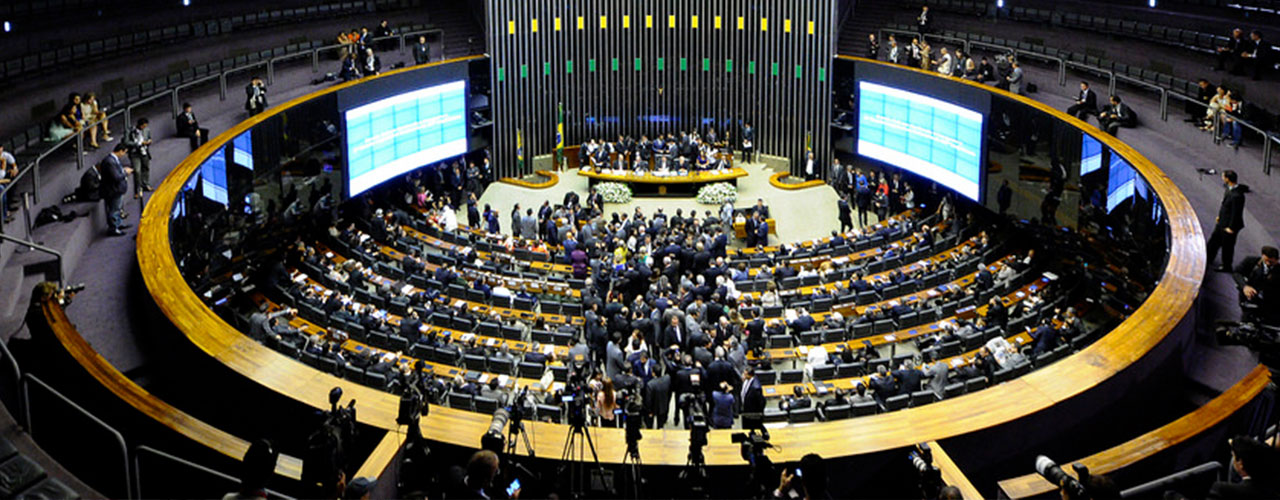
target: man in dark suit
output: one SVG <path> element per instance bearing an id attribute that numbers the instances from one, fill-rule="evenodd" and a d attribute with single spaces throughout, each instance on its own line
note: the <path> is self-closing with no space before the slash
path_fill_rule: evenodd
<path id="1" fill-rule="evenodd" d="M 840 231 L 842 232 L 853 228 L 852 219 L 852 208 L 849 201 L 849 194 L 843 194 L 838 202 L 838 206 L 840 226 Z"/>
<path id="2" fill-rule="evenodd" d="M 892 373 L 893 377 L 898 383 L 898 390 L 897 394 L 910 394 L 921 389 L 921 383 L 923 376 L 922 372 L 915 366 L 913 362 L 909 361 L 902 365 L 902 367 Z"/>
<path id="3" fill-rule="evenodd" d="M 758 246 L 768 246 L 769 228 L 769 224 L 765 217 L 758 217 L 757 223 L 755 227 L 755 244 Z"/>
<path id="4" fill-rule="evenodd" d="M 1218 214 L 1215 220 L 1215 226 L 1207 242 L 1207 263 L 1211 268 L 1220 248 L 1222 252 L 1222 265 L 1215 269 L 1229 273 L 1234 262 L 1234 248 L 1238 235 L 1244 224 L 1244 217 L 1245 195 L 1248 191 L 1248 186 L 1239 184 L 1237 172 L 1229 169 L 1222 172 L 1221 177 L 1225 190 Z"/>
<path id="5" fill-rule="evenodd" d="M 195 115 L 191 103 L 183 103 L 183 111 L 176 119 L 176 124 L 177 136 L 189 138 L 191 148 L 193 151 L 208 140 L 209 130 L 205 128 L 201 128 Z"/>
<path id="6" fill-rule="evenodd" d="M 1240 302 L 1244 321 L 1257 321 L 1265 324 L 1280 326 L 1280 250 L 1271 246 L 1263 246 L 1259 256 L 1246 257 L 1236 268 L 1234 278 L 1240 291 Z"/>
<path id="7" fill-rule="evenodd" d="M 1067 108 L 1067 113 L 1072 115 L 1082 120 L 1086 120 L 1089 115 L 1097 113 L 1097 106 L 1096 93 L 1090 88 L 1090 84 L 1086 81 L 1081 81 L 1079 94 L 1074 104 Z"/>
<path id="8" fill-rule="evenodd" d="M 748 368 L 743 372 L 742 387 L 740 391 L 740 398 L 742 409 L 742 428 L 746 430 L 755 429 L 764 431 L 763 414 L 766 404 L 761 383 L 756 377 L 754 368 Z"/>
<path id="9" fill-rule="evenodd" d="M 1058 345 L 1060 338 L 1060 333 L 1053 326 L 1048 318 L 1044 318 L 1041 322 L 1040 326 L 1033 332 L 1031 336 L 1034 342 L 1034 346 L 1031 355 L 1033 359 L 1037 356 L 1043 353 L 1052 351 Z"/>
<path id="10" fill-rule="evenodd" d="M 1131 109 L 1128 105 L 1123 103 L 1121 99 L 1117 94 L 1110 97 L 1110 105 L 1103 111 L 1099 112 L 1098 118 L 1099 122 L 1099 128 L 1105 131 L 1112 136 L 1117 136 L 1119 127 L 1132 127 L 1136 125 L 1136 117 Z"/>
<path id="11" fill-rule="evenodd" d="M 1255 80 L 1259 79 L 1262 74 L 1273 66 L 1273 48 L 1270 43 L 1263 39 L 1261 31 L 1253 30 L 1250 34 L 1250 38 L 1246 45 L 1241 48 L 1238 61 L 1239 71 Z"/>
<path id="12" fill-rule="evenodd" d="M 671 396 L 671 375 L 664 374 L 653 378 L 646 383 L 643 396 L 643 405 L 648 416 L 647 427 L 662 429 L 668 418 Z"/>
<path id="13" fill-rule="evenodd" d="M 100 195 L 104 203 L 108 225 L 108 234 L 115 236 L 125 235 L 124 230 L 131 227 L 123 222 L 122 211 L 122 196 L 128 192 L 128 179 L 134 169 L 124 167 L 122 160 L 128 153 L 128 147 L 122 141 L 114 147 L 112 152 L 105 157 L 99 164 L 99 170 L 101 174 Z"/>
<path id="14" fill-rule="evenodd" d="M 1242 45 L 1246 43 L 1242 29 L 1236 27 L 1232 32 L 1225 45 L 1216 48 L 1217 63 L 1214 69 L 1220 71 L 1226 69 L 1230 69 L 1235 67 L 1235 63 L 1241 52 Z"/>
<path id="15" fill-rule="evenodd" d="M 664 330 L 662 340 L 660 345 L 664 348 L 675 346 L 679 348 L 682 352 L 686 351 L 688 346 L 688 335 L 684 330 L 678 315 L 673 315 L 667 328 Z"/>
<path id="16" fill-rule="evenodd" d="M 754 153 L 756 148 L 755 145 L 755 138 L 754 129 L 750 122 L 745 122 L 742 131 L 742 142 L 743 160 L 747 162 L 752 162 L 755 160 Z"/>
<path id="17" fill-rule="evenodd" d="M 624 351 L 618 346 L 619 336 L 615 333 L 613 337 L 608 343 L 606 347 L 605 372 L 607 377 L 611 379 L 616 378 L 619 374 L 623 372 L 626 364 Z"/>
<path id="18" fill-rule="evenodd" d="M 1234 499 L 1275 498 L 1280 497 L 1280 486 L 1270 474 L 1277 463 L 1277 450 L 1266 445 L 1249 436 L 1237 436 L 1228 441 L 1232 450 L 1234 468 L 1242 479 L 1239 483 L 1220 481 L 1213 483 L 1208 494 L 1207 499 Z"/>
<path id="19" fill-rule="evenodd" d="M 932 18 L 929 12 L 928 6 L 922 6 L 921 12 L 917 17 L 917 25 L 919 33 L 923 35 L 930 33 L 932 26 Z"/>

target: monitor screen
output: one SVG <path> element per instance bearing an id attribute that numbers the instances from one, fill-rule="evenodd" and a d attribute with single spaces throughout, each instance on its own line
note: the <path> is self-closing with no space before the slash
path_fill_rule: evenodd
<path id="1" fill-rule="evenodd" d="M 226 169 L 225 148 L 220 148 L 203 163 L 200 176 L 201 180 L 202 194 L 205 198 L 224 205 L 228 205 L 228 185 Z"/>
<path id="2" fill-rule="evenodd" d="M 1111 157 L 1108 182 L 1107 207 L 1107 213 L 1113 212 L 1116 207 L 1135 195 L 1136 170 L 1130 165 L 1118 154 L 1113 153 Z"/>
<path id="3" fill-rule="evenodd" d="M 1098 170 L 1102 167 L 1102 152 L 1103 150 L 1101 142 L 1086 133 L 1082 135 L 1082 149 L 1080 173 L 1081 177 Z"/>
<path id="4" fill-rule="evenodd" d="M 244 167 L 250 170 L 254 169 L 252 142 L 251 129 L 233 139 L 232 146 L 232 161 L 236 164 Z"/>
<path id="5" fill-rule="evenodd" d="M 379 100 L 348 110 L 344 113 L 346 133 L 348 168 L 348 196 L 354 196 L 392 178 L 416 168 L 467 152 L 466 82 L 461 80 L 411 91 Z"/>
<path id="6" fill-rule="evenodd" d="M 979 112 L 928 96 L 862 80 L 859 84 L 859 123 L 857 144 L 860 155 L 886 162 L 937 182 L 975 201 L 979 200 L 981 189 L 983 130 L 984 116 Z"/>

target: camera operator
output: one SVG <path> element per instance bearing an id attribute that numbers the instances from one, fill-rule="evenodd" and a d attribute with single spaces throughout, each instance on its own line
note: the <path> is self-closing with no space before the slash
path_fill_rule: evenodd
<path id="1" fill-rule="evenodd" d="M 1259 256 L 1251 256 L 1242 260 L 1235 270 L 1233 276 L 1240 291 L 1240 304 L 1242 311 L 1242 321 L 1250 323 L 1259 323 L 1271 326 L 1280 326 L 1280 254 L 1280 250 L 1271 246 L 1263 246 Z"/>
<path id="2" fill-rule="evenodd" d="M 827 471 L 822 457 L 816 454 L 811 453 L 802 457 L 797 467 L 786 467 L 781 470 L 779 484 L 777 488 L 773 490 L 772 497 L 779 499 L 798 499 L 813 500 L 828 499 L 832 497 L 827 490 Z"/>
<path id="3" fill-rule="evenodd" d="M 469 460 L 465 469 L 457 466 L 451 467 L 449 472 L 450 482 L 446 497 L 452 499 L 479 499 L 506 498 L 500 488 L 495 489 L 494 480 L 498 475 L 500 460 L 497 454 L 488 450 L 482 450 L 474 453 Z M 516 489 L 508 498 L 519 498 L 520 490 Z"/>

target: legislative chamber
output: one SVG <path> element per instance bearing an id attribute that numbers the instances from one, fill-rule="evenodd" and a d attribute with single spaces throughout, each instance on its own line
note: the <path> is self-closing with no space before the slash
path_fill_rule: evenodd
<path id="1" fill-rule="evenodd" d="M 1280 443 L 1272 371 L 1280 341 L 1280 283 L 1271 191 L 1278 55 L 1265 38 L 1280 16 L 1264 2 L 1006 2 L 850 0 L 439 2 L 412 0 L 320 2 L 19 1 L 0 10 L 7 107 L 42 124 L 0 116 L 0 265 L 5 267 L 0 327 L 11 333 L 0 351 L 0 496 L 9 498 L 1263 498 L 1280 495 Z M 70 33 L 51 20 L 87 10 L 126 23 Z"/>

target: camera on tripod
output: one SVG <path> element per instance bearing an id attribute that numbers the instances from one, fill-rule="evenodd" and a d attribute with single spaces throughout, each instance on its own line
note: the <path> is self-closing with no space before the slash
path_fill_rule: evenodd
<path id="1" fill-rule="evenodd" d="M 743 459 L 755 464 L 757 459 L 764 456 L 764 451 L 774 446 L 769 442 L 767 437 L 754 430 L 744 433 L 735 433 L 731 434 L 731 442 L 740 444 L 740 452 Z"/>
<path id="2" fill-rule="evenodd" d="M 638 450 L 638 442 L 642 439 L 641 430 L 643 426 L 643 406 L 642 397 L 639 393 L 629 389 L 620 390 L 619 405 L 622 409 L 623 421 L 625 428 L 625 436 L 629 454 Z"/>
<path id="3" fill-rule="evenodd" d="M 1265 324 L 1258 321 L 1246 321 L 1236 322 L 1219 320 L 1215 328 L 1215 334 L 1220 345 L 1242 345 L 1258 353 L 1261 362 L 1269 366 L 1280 366 L 1280 327 Z M 1249 312 L 1242 301 L 1242 308 L 1247 318 Z"/>
<path id="4" fill-rule="evenodd" d="M 1067 473 L 1051 459 L 1043 455 L 1038 455 L 1035 460 L 1035 469 L 1038 474 L 1051 483 L 1059 487 L 1064 491 L 1069 494 L 1069 498 L 1089 498 L 1090 494 L 1087 487 L 1090 473 L 1087 467 L 1080 463 L 1073 463 L 1072 468 L 1076 474 L 1074 478 Z"/>
<path id="5" fill-rule="evenodd" d="M 908 460 L 917 472 L 920 491 L 924 498 L 936 498 L 944 485 L 941 476 L 941 470 L 932 464 L 932 451 L 928 443 L 918 443 L 907 455 Z"/>
<path id="6" fill-rule="evenodd" d="M 506 452 L 508 443 L 506 435 L 506 430 L 511 429 L 510 434 L 517 434 L 522 427 L 522 422 L 524 418 L 524 402 L 527 396 L 528 386 L 517 393 L 513 393 L 505 405 L 496 410 L 487 431 L 481 438 L 481 448 L 500 454 Z"/>

